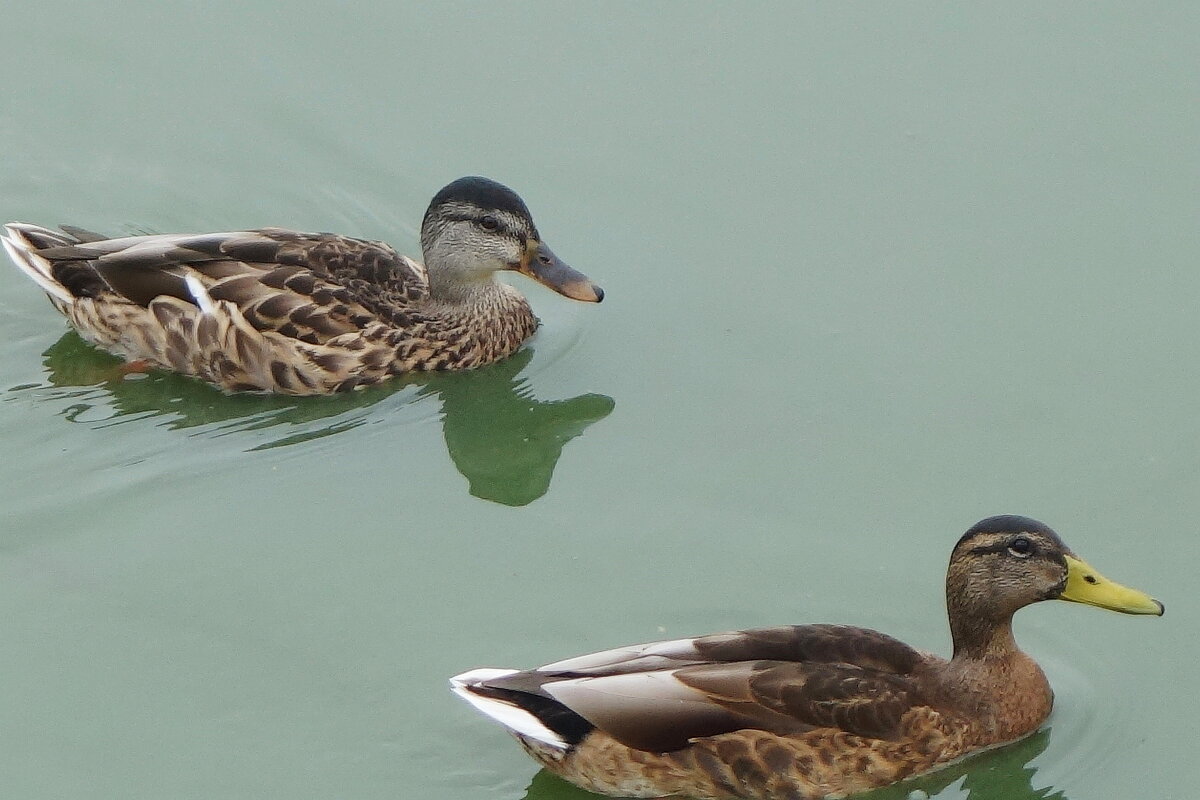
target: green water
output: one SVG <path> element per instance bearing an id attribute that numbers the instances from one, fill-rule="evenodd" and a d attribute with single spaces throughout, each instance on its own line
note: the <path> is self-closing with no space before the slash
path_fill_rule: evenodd
<path id="1" fill-rule="evenodd" d="M 0 217 L 110 231 L 214 231 L 272 224 L 380 238 L 416 255 L 416 227 L 433 192 L 457 176 L 484 173 L 520 191 L 555 251 L 606 289 L 602 306 L 579 305 L 521 281 L 544 325 L 528 349 L 497 367 L 327 399 L 232 398 L 175 376 L 120 380 L 14 268 L 0 267 L 0 793 L 15 798 L 449 798 L 569 800 L 583 795 L 537 770 L 508 737 L 445 690 L 446 677 L 475 666 L 527 666 L 619 644 L 757 625 L 825 621 L 875 626 L 932 650 L 947 648 L 941 584 L 950 545 L 981 516 L 1017 512 L 1045 520 L 1098 569 L 1164 600 L 1164 619 L 1133 618 L 1051 603 L 1021 613 L 1017 635 L 1054 682 L 1058 706 L 1045 733 L 920 785 L 938 798 L 1168 798 L 1196 793 L 1196 601 L 1191 575 L 1200 518 L 1200 198 L 1199 6 L 1185 3 L 377 4 L 14 0 L 0 14 Z"/>

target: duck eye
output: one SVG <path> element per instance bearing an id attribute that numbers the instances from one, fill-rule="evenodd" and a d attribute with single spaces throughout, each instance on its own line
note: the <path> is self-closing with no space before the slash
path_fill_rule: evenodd
<path id="1" fill-rule="evenodd" d="M 1021 558 L 1025 558 L 1032 554 L 1034 548 L 1033 544 L 1028 538 L 1022 537 L 1018 537 L 1011 542 L 1007 550 L 1013 555 Z"/>
<path id="2" fill-rule="evenodd" d="M 500 225 L 498 218 L 492 215 L 485 215 L 478 220 L 481 227 L 488 231 L 495 231 L 499 229 Z"/>

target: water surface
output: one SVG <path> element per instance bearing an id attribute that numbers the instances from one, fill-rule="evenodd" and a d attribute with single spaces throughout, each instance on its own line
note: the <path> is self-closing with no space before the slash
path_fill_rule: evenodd
<path id="1" fill-rule="evenodd" d="M 606 288 L 604 304 L 584 307 L 521 281 L 545 325 L 527 350 L 488 371 L 389 385 L 341 399 L 232 398 L 175 376 L 114 376 L 112 360 L 88 350 L 16 270 L 0 268 L 0 641 L 0 794 L 8 797 L 577 799 L 579 792 L 542 775 L 506 736 L 445 691 L 445 677 L 474 666 L 527 666 L 623 643 L 783 622 L 846 622 L 880 628 L 930 650 L 947 647 L 941 585 L 950 545 L 981 516 L 1018 512 L 1043 519 L 1107 575 L 1154 592 L 1171 611 L 1162 619 L 1129 618 L 1057 603 L 1022 612 L 1017 635 L 1055 683 L 1059 705 L 1039 736 L 920 785 L 941 799 L 1185 797 L 1195 793 L 1195 601 L 1190 573 L 1200 515 L 1200 382 L 1197 57 L 1200 11 L 1188 4 L 695 5 L 407 4 L 104 3 L 18 0 L 6 7 L 0 109 L 0 217 L 114 232 L 216 230 L 275 224 L 385 239 L 416 255 L 416 227 L 433 192 L 457 176 L 484 173 L 520 191 L 554 250 Z"/>

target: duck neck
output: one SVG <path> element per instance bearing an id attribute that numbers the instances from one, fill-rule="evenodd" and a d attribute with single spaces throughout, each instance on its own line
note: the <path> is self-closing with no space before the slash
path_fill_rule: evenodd
<path id="1" fill-rule="evenodd" d="M 512 354 L 537 329 L 537 320 L 524 296 L 513 287 L 498 283 L 491 279 L 469 282 L 436 282 L 431 274 L 431 296 L 421 309 L 422 322 L 415 340 L 413 328 L 399 327 L 392 334 L 397 351 L 392 368 L 396 371 L 473 368 L 491 363 Z"/>
<path id="2" fill-rule="evenodd" d="M 524 296 L 512 287 L 497 282 L 490 277 L 483 280 L 468 282 L 447 282 L 439 285 L 431 279 L 431 310 L 444 319 L 452 319 L 482 330 L 492 329 L 505 320 L 534 322 L 532 310 Z"/>
<path id="3" fill-rule="evenodd" d="M 1012 741 L 1036 730 L 1049 715 L 1053 702 L 1053 693 L 1043 672 L 1033 659 L 1019 649 L 1013 637 L 1010 614 L 990 619 L 950 616 L 954 647 L 953 657 L 940 672 L 938 682 L 942 698 L 948 707 L 956 708 L 973 720 L 971 731 L 981 744 Z"/>
<path id="4" fill-rule="evenodd" d="M 962 614 L 956 614 L 952 608 L 950 616 L 950 623 L 953 645 L 953 660 L 993 659 L 1020 652 L 1012 633 L 1012 613 L 991 618 Z"/>
<path id="5" fill-rule="evenodd" d="M 462 274 L 440 269 L 429 269 L 428 274 L 431 298 L 438 303 L 450 306 L 463 306 L 490 305 L 489 301 L 495 298 L 502 288 L 494 279 L 491 273 L 468 277 Z"/>
<path id="6" fill-rule="evenodd" d="M 971 578 L 971 574 L 952 561 L 947 575 L 946 592 L 946 606 L 953 642 L 953 661 L 959 661 L 1001 657 L 1013 653 L 1020 653 L 1012 634 L 1012 617 L 1022 604 L 1006 602 L 1003 595 L 998 596 Z"/>

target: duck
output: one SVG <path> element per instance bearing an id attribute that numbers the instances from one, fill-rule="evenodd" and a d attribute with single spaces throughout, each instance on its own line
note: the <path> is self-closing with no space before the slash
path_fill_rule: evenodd
<path id="1" fill-rule="evenodd" d="M 467 176 L 447 184 L 431 199 L 419 233 L 425 263 L 400 255 L 388 244 L 329 233 L 306 233 L 280 228 L 201 234 L 159 234 L 111 238 L 69 225 L 58 231 L 27 223 L 8 223 L 0 241 L 15 265 L 39 286 L 85 340 L 126 360 L 130 370 L 164 369 L 193 376 L 229 392 L 255 391 L 292 395 L 321 395 L 363 387 L 401 373 L 472 369 L 511 356 L 539 325 L 526 298 L 515 288 L 495 280 L 496 273 L 516 270 L 568 298 L 598 304 L 604 291 L 553 253 L 543 240 L 524 201 L 510 188 L 485 177 Z"/>
<path id="2" fill-rule="evenodd" d="M 529 755 L 549 771 L 582 788 L 605 795 L 631 797 L 683 796 L 702 800 L 839 798 L 914 777 L 981 750 L 1013 742 L 1034 733 L 1052 712 L 1053 692 L 1040 666 L 1017 646 L 1012 632 L 1013 613 L 1030 604 L 1053 599 L 1082 603 L 1129 614 L 1162 616 L 1164 605 L 1143 592 L 1109 581 L 1070 550 L 1050 527 L 1026 516 L 1004 515 L 984 519 L 965 532 L 952 549 L 946 579 L 946 602 L 953 649 L 950 659 L 914 648 L 891 636 L 861 627 L 821 624 L 769 627 L 629 646 L 562 660 L 531 670 L 475 669 L 450 678 L 450 689 L 511 733 Z"/>

